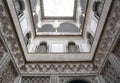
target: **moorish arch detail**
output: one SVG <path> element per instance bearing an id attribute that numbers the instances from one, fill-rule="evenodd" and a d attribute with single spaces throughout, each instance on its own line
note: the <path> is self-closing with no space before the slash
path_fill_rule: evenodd
<path id="1" fill-rule="evenodd" d="M 14 0 L 14 7 L 15 5 L 16 12 L 18 16 L 22 14 L 23 14 L 23 12 L 25 9 L 25 5 L 23 0 Z"/>
<path id="2" fill-rule="evenodd" d="M 102 14 L 102 10 L 104 5 L 103 1 L 94 1 L 93 6 L 93 10 L 95 17 L 100 18 L 101 14 Z"/>

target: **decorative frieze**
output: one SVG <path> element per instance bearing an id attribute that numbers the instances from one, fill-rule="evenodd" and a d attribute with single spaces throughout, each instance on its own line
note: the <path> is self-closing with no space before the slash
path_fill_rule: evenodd
<path id="1" fill-rule="evenodd" d="M 48 74 L 54 74 L 52 75 L 57 74 L 75 74 L 86 73 L 90 74 L 91 73 L 96 73 L 94 65 L 90 63 L 39 63 L 37 64 L 26 64 L 23 71 L 22 70 L 23 73 L 32 74 L 36 73 L 37 74 L 45 74 L 43 75 Z"/>
<path id="2" fill-rule="evenodd" d="M 25 76 L 27 77 L 22 77 L 22 79 L 21 83 L 50 83 L 50 77 L 48 76 Z"/>

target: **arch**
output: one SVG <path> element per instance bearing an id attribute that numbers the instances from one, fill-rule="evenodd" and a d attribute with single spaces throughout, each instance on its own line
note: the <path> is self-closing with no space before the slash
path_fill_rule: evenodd
<path id="1" fill-rule="evenodd" d="M 36 12 L 34 16 L 33 15 L 35 26 L 37 24 L 39 20 L 37 19 L 39 18 Z"/>
<path id="2" fill-rule="evenodd" d="M 92 46 L 94 39 L 94 38 L 90 32 L 87 32 L 87 35 L 86 35 L 89 45 Z"/>
<path id="3" fill-rule="evenodd" d="M 67 52 L 81 52 L 79 50 L 79 46 L 76 45 L 74 41 L 70 41 L 69 43 L 68 41 Z"/>
<path id="4" fill-rule="evenodd" d="M 71 23 L 70 23 L 64 22 L 66 23 L 61 23 L 57 30 L 59 32 L 80 32 L 77 26 Z"/>
<path id="5" fill-rule="evenodd" d="M 42 27 L 38 29 L 38 32 L 55 32 L 55 29 L 52 24 L 46 24 L 42 25 Z"/>
<path id="6" fill-rule="evenodd" d="M 42 52 L 43 53 L 48 52 L 48 47 L 47 42 L 43 41 L 42 42 L 41 41 L 37 47 L 36 45 L 36 52 Z"/>
<path id="7" fill-rule="evenodd" d="M 46 41 L 42 41 L 41 43 L 40 41 L 40 45 L 47 45 L 47 42 Z"/>
<path id="8" fill-rule="evenodd" d="M 14 3 L 16 11 L 16 15 L 17 13 L 18 17 L 21 13 L 22 15 L 25 8 L 25 5 L 23 0 L 15 0 Z"/>
<path id="9" fill-rule="evenodd" d="M 29 45 L 30 44 L 31 36 L 31 32 L 29 32 L 25 35 L 25 39 L 26 45 Z"/>
<path id="10" fill-rule="evenodd" d="M 70 41 L 69 43 L 68 41 L 68 45 L 76 45 L 74 41 Z"/>
<path id="11" fill-rule="evenodd" d="M 93 6 L 93 11 L 95 15 L 95 16 L 100 17 L 102 13 L 102 9 L 104 4 L 103 3 L 102 1 L 94 1 Z"/>

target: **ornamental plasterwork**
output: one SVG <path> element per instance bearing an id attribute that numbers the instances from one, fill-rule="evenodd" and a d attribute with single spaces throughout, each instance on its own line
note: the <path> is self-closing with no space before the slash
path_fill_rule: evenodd
<path id="1" fill-rule="evenodd" d="M 6 50 L 6 49 L 1 39 L 0 40 L 0 60 L 4 57 Z"/>
<path id="2" fill-rule="evenodd" d="M 4 65 L 5 67 L 3 71 L 2 72 L 2 74 L 0 70 L 0 83 L 14 83 L 14 80 L 17 76 L 18 75 L 17 72 L 16 72 L 14 67 L 11 61 L 9 61 L 9 63 L 8 61 L 6 65 Z M 2 68 L 0 69 L 2 70 Z"/>
<path id="3" fill-rule="evenodd" d="M 59 76 L 59 83 L 69 83 L 69 81 L 74 80 L 84 80 L 85 79 L 92 83 L 98 83 L 97 78 L 93 76 L 94 77 L 87 77 L 81 76 L 83 77 L 75 76 Z"/>
<path id="4" fill-rule="evenodd" d="M 98 83 L 97 80 L 97 78 L 93 76 L 94 77 L 87 77 L 73 76 L 23 76 L 22 79 L 22 83 L 30 82 L 28 83 L 32 82 L 33 83 L 39 83 L 37 82 L 42 83 L 67 83 L 72 80 L 85 80 L 83 79 L 87 80 L 92 83 Z"/>
<path id="5" fill-rule="evenodd" d="M 110 48 L 114 42 L 114 40 L 117 34 L 120 29 L 120 21 L 119 14 L 120 10 L 119 10 L 120 5 L 120 1 L 118 0 L 114 0 L 114 3 L 108 19 L 106 25 L 105 23 L 104 31 L 102 35 L 100 40 L 101 40 L 98 45 L 98 47 L 96 51 L 95 58 L 94 56 L 93 62 L 83 62 L 67 63 L 63 62 L 63 63 L 44 63 L 25 63 L 25 60 L 24 55 L 22 51 L 18 40 L 17 35 L 15 32 L 15 28 L 16 27 L 12 26 L 12 21 L 10 19 L 9 13 L 7 12 L 6 7 L 4 4 L 4 1 L 6 0 L 0 0 L 0 31 L 1 31 L 4 38 L 14 59 L 15 61 L 17 66 L 21 72 L 21 73 L 26 74 L 59 74 L 66 74 L 70 73 L 72 74 L 77 73 L 75 74 L 86 73 L 90 74 L 93 73 L 100 73 L 98 72 L 103 63 L 105 59 L 105 58 L 109 52 Z"/>

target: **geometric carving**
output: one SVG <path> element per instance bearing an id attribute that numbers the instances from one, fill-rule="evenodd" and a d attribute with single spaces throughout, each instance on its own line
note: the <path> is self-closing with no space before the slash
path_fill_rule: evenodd
<path id="1" fill-rule="evenodd" d="M 95 76 L 87 77 L 85 77 L 81 76 L 83 77 L 77 76 L 54 76 L 56 77 L 52 76 L 23 76 L 22 79 L 22 83 L 67 83 L 72 80 L 83 80 L 90 81 L 87 83 L 91 82 L 89 83 L 98 83 L 98 82 Z M 76 83 L 76 82 L 75 81 L 75 83 Z M 86 82 L 85 81 L 85 83 L 86 83 Z"/>
<path id="2" fill-rule="evenodd" d="M 50 77 L 48 76 L 27 76 L 25 77 L 26 76 L 22 77 L 22 79 L 21 83 L 52 83 L 50 81 Z"/>
<path id="3" fill-rule="evenodd" d="M 4 1 L 6 0 L 0 0 L 0 15 L 1 13 L 0 17 L 1 15 L 0 20 L 0 24 L 1 22 L 0 27 L 0 31 L 8 47 L 8 48 L 10 51 L 15 60 L 17 65 L 19 66 L 19 68 L 23 66 L 24 64 L 24 59 L 23 56 L 24 58 L 22 51 L 21 53 L 20 47 L 18 43 L 19 43 L 14 30 L 15 30 L 13 27 L 12 23 L 11 25 L 12 20 L 10 18 L 10 14 L 8 13 L 8 9 L 6 7 L 4 3 L 6 3 Z"/>
<path id="4" fill-rule="evenodd" d="M 120 60 L 120 35 L 119 38 L 116 43 L 112 51 L 113 54 L 117 56 L 117 58 L 119 58 Z"/>
<path id="5" fill-rule="evenodd" d="M 109 55 L 107 55 L 110 51 L 110 49 L 112 45 L 113 44 L 115 39 L 118 34 L 118 32 L 120 29 L 120 22 L 119 24 L 120 20 L 119 16 L 120 17 L 119 11 L 120 13 L 119 8 L 120 8 L 119 4 L 120 6 L 119 0 L 114 0 L 114 3 L 113 1 L 111 12 L 110 11 L 109 16 L 105 25 L 103 35 L 102 33 L 101 38 L 98 45 L 97 51 L 94 58 L 94 63 L 96 66 L 97 67 L 103 66 L 102 65 L 103 63 L 105 58 L 107 58 L 105 57 Z"/>
<path id="6" fill-rule="evenodd" d="M 113 67 L 111 63 L 113 63 L 108 60 L 107 61 L 101 73 L 101 74 L 106 82 L 109 83 L 119 83 L 120 79 L 120 77 L 117 72 L 116 72 L 114 67 Z"/>
<path id="7" fill-rule="evenodd" d="M 12 63 L 13 62 L 9 62 L 6 66 L 7 66 L 1 74 L 0 72 L 0 83 L 14 83 L 14 81 L 17 76 L 17 72 L 16 72 L 14 67 Z"/>
<path id="8" fill-rule="evenodd" d="M 65 74 L 65 75 L 69 74 L 78 73 L 83 73 L 81 72 L 86 73 L 94 73 L 96 72 L 92 70 L 94 70 L 94 65 L 89 63 L 85 64 L 86 63 L 79 64 L 81 63 L 54 63 L 56 64 L 52 63 L 46 63 L 48 64 L 44 63 L 32 64 L 33 63 L 29 64 L 26 64 L 22 72 L 32 74 L 30 73 L 44 74 L 44 75 L 47 74 Z"/>

